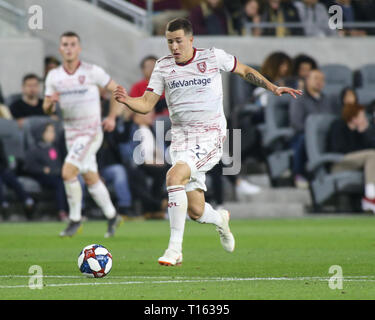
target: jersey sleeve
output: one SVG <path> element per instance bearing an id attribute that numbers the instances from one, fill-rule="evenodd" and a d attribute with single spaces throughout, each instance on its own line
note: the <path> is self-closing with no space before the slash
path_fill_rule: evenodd
<path id="1" fill-rule="evenodd" d="M 234 56 L 225 52 L 225 51 L 221 49 L 213 48 L 217 61 L 219 69 L 226 72 L 233 72 L 235 69 L 237 65 L 237 58 Z"/>
<path id="2" fill-rule="evenodd" d="M 45 82 L 45 96 L 51 96 L 56 92 L 55 88 L 53 84 L 53 76 L 52 69 L 47 75 Z"/>
<path id="3" fill-rule="evenodd" d="M 160 69 L 159 63 L 156 63 L 153 71 L 147 88 L 146 91 L 150 91 L 155 93 L 160 96 L 163 94 L 164 88 L 164 82 Z"/>
<path id="4" fill-rule="evenodd" d="M 93 65 L 92 74 L 93 79 L 94 83 L 104 88 L 105 87 L 108 85 L 111 79 L 111 78 L 104 70 L 104 69 L 96 65 Z"/>

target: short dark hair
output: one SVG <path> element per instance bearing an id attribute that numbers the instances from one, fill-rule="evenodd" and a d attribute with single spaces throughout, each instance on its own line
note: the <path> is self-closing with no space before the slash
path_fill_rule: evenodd
<path id="1" fill-rule="evenodd" d="M 56 57 L 52 56 L 49 56 L 45 57 L 44 61 L 45 65 L 47 65 L 51 63 L 58 65 L 60 65 L 61 64 L 59 60 Z"/>
<path id="2" fill-rule="evenodd" d="M 166 31 L 173 32 L 179 30 L 184 30 L 185 34 L 193 34 L 193 28 L 191 23 L 188 19 L 184 18 L 177 18 L 168 22 L 167 26 L 166 27 Z"/>
<path id="3" fill-rule="evenodd" d="M 311 69 L 314 70 L 314 69 L 318 69 L 318 65 L 315 59 L 305 54 L 298 54 L 293 60 L 293 75 L 297 76 L 298 75 L 298 71 L 302 63 L 307 63 L 311 65 Z"/>
<path id="4" fill-rule="evenodd" d="M 71 31 L 67 31 L 63 33 L 60 37 L 60 39 L 63 37 L 76 37 L 79 41 L 79 42 L 81 41 L 80 36 L 75 32 Z"/>
<path id="5" fill-rule="evenodd" d="M 37 75 L 33 73 L 28 73 L 30 74 L 27 74 L 23 77 L 22 82 L 23 86 L 24 85 L 26 81 L 32 79 L 36 79 L 39 83 L 40 79 Z"/>
<path id="6" fill-rule="evenodd" d="M 350 91 L 354 94 L 356 102 L 357 104 L 358 102 L 358 96 L 355 89 L 353 87 L 347 86 L 349 87 L 344 87 L 341 91 L 339 95 L 339 100 L 342 107 L 344 104 L 344 100 L 346 93 Z"/>

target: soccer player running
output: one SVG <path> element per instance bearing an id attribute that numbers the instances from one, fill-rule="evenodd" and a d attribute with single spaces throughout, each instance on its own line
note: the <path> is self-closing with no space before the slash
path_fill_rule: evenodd
<path id="1" fill-rule="evenodd" d="M 166 176 L 166 180 L 168 195 L 168 211 L 170 222 L 170 238 L 168 248 L 158 261 L 160 265 L 172 266 L 182 264 L 182 246 L 186 215 L 186 211 L 192 219 L 200 223 L 207 223 L 214 224 L 220 236 L 221 244 L 227 252 L 233 252 L 235 245 L 235 240 L 229 228 L 229 212 L 225 210 L 214 210 L 211 205 L 205 202 L 204 190 L 206 192 L 205 174 L 219 162 L 223 151 L 223 142 L 226 132 L 226 121 L 223 109 L 223 95 L 221 75 L 221 71 L 236 73 L 246 80 L 254 84 L 265 88 L 279 96 L 285 93 L 291 94 L 294 98 L 303 92 L 285 87 L 278 87 L 270 82 L 255 70 L 241 63 L 233 56 L 218 48 L 198 49 L 193 46 L 193 31 L 190 21 L 186 19 L 174 19 L 168 23 L 166 30 L 167 43 L 171 54 L 158 60 L 153 71 L 147 90 L 141 98 L 131 98 L 123 87 L 118 86 L 114 92 L 115 99 L 135 112 L 146 114 L 152 110 L 164 90 L 172 124 L 172 140 L 170 150 L 172 165 Z"/>
<path id="2" fill-rule="evenodd" d="M 101 145 L 103 138 L 102 126 L 105 131 L 112 131 L 115 127 L 115 119 L 120 106 L 112 96 L 109 115 L 101 122 L 101 110 L 99 86 L 113 92 L 117 85 L 101 67 L 80 61 L 79 56 L 81 52 L 80 38 L 75 32 L 66 32 L 60 38 L 60 45 L 59 50 L 63 60 L 63 64 L 49 72 L 46 78 L 45 88 L 45 96 L 43 108 L 48 115 L 55 112 L 57 102 L 59 102 L 62 111 L 66 143 L 68 153 L 63 164 L 62 173 L 69 206 L 69 223 L 65 230 L 61 232 L 59 236 L 72 236 L 81 228 L 81 213 L 82 191 L 80 183 L 77 177 L 81 173 L 88 188 L 88 191 L 96 203 L 102 210 L 108 221 L 108 227 L 105 237 L 113 236 L 116 228 L 122 220 L 116 211 L 106 187 L 99 177 L 96 159 L 96 154 Z"/>

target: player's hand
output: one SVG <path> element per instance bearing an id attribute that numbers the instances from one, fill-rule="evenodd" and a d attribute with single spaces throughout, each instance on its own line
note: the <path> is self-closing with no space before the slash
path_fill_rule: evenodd
<path id="1" fill-rule="evenodd" d="M 103 130 L 108 132 L 112 132 L 115 128 L 116 124 L 116 122 L 115 118 L 110 117 L 106 117 L 102 122 Z"/>
<path id="2" fill-rule="evenodd" d="M 116 101 L 123 104 L 126 104 L 126 100 L 129 96 L 126 90 L 126 89 L 121 86 L 117 86 L 115 90 L 113 91 L 113 95 Z"/>
<path id="3" fill-rule="evenodd" d="M 59 92 L 54 92 L 51 97 L 51 99 L 53 103 L 57 103 L 59 100 Z"/>
<path id="4" fill-rule="evenodd" d="M 274 92 L 275 95 L 280 96 L 285 93 L 290 94 L 293 98 L 297 98 L 296 95 L 301 95 L 303 94 L 302 90 L 299 90 L 287 87 L 277 87 L 275 91 Z"/>
<path id="5" fill-rule="evenodd" d="M 55 113 L 56 111 L 56 104 L 59 100 L 59 92 L 55 92 L 49 97 L 47 106 L 43 105 L 44 112 L 49 115 L 51 115 Z"/>

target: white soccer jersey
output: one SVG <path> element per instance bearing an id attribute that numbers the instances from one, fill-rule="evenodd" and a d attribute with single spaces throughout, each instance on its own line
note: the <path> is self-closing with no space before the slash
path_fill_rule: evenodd
<path id="1" fill-rule="evenodd" d="M 220 49 L 215 48 L 205 49 L 198 49 L 194 48 L 194 55 L 188 62 L 181 64 L 176 63 L 172 55 L 168 55 L 158 60 L 153 71 L 147 90 L 151 91 L 161 96 L 165 89 L 165 95 L 172 124 L 172 142 L 171 146 L 173 150 L 185 150 L 207 142 L 212 141 L 218 136 L 224 137 L 226 132 L 226 121 L 223 109 L 223 95 L 221 71 L 232 72 L 235 70 L 237 63 L 237 58 Z"/>
<path id="2" fill-rule="evenodd" d="M 64 123 L 65 135 L 68 145 L 76 138 L 83 135 L 88 135 L 92 136 L 101 131 L 101 112 L 100 95 L 98 86 L 105 87 L 111 80 L 110 76 L 100 67 L 90 63 L 81 62 L 74 73 L 70 73 L 61 66 L 50 71 L 47 76 L 45 86 L 45 95 L 50 97 L 53 93 L 58 92 L 60 97 L 59 102 L 62 112 Z"/>

